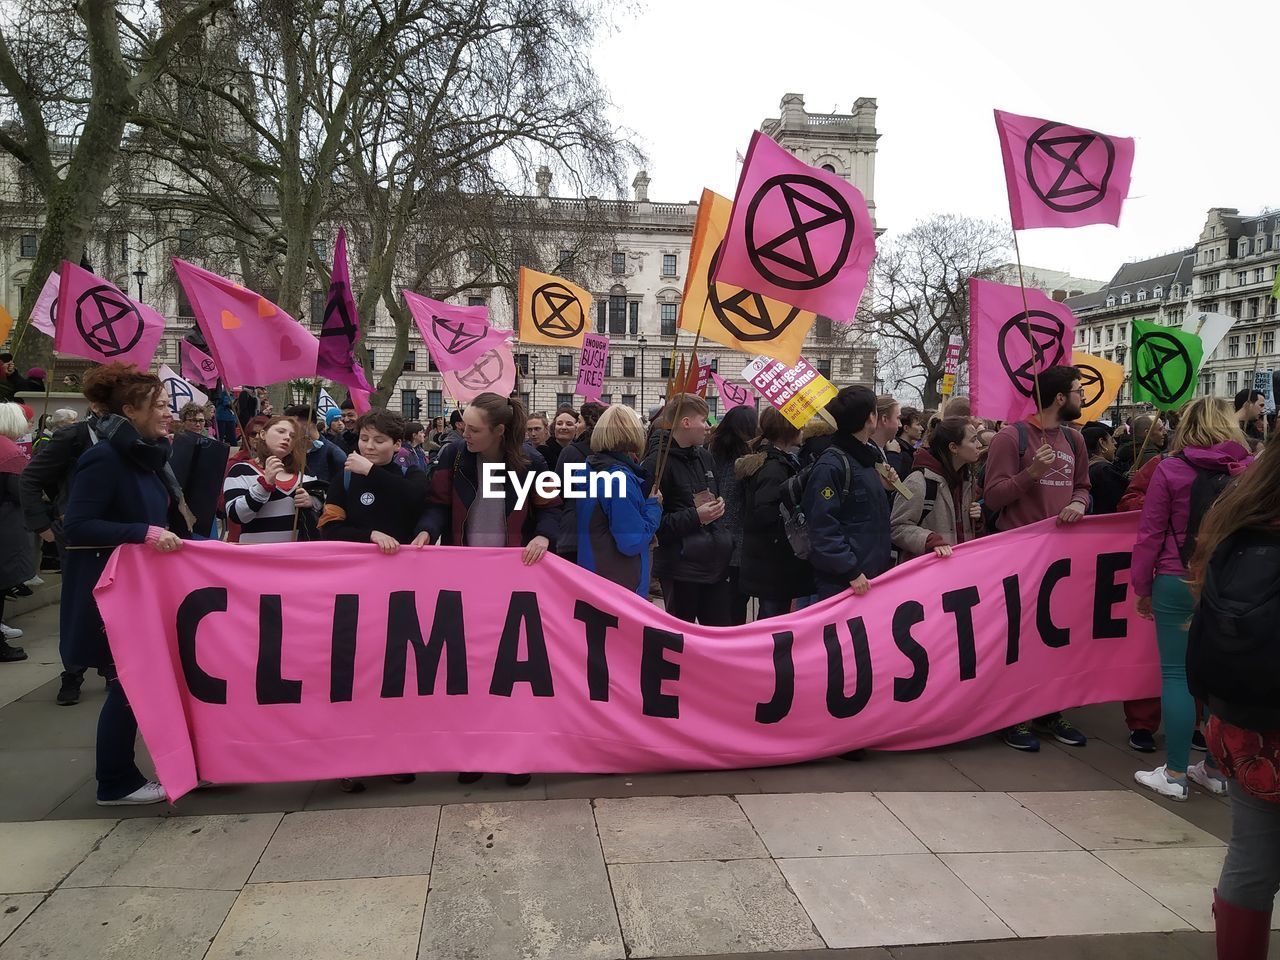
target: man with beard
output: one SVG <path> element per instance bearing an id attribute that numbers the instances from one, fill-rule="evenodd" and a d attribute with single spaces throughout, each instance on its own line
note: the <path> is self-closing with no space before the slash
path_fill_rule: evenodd
<path id="1" fill-rule="evenodd" d="M 1083 436 L 1067 424 L 1081 416 L 1082 396 L 1080 373 L 1075 367 L 1054 366 L 1036 375 L 1036 397 L 1041 408 L 1036 415 L 1005 427 L 992 440 L 988 456 L 985 481 L 985 506 L 996 514 L 995 529 L 1003 531 L 1055 517 L 1059 524 L 1074 524 L 1084 515 L 1089 501 L 1090 485 L 1088 457 Z M 1066 745 L 1085 746 L 1087 738 L 1058 713 L 1036 719 L 1035 726 Z M 1004 742 L 1015 749 L 1036 752 L 1041 744 L 1028 723 L 1022 723 L 1004 731 Z"/>

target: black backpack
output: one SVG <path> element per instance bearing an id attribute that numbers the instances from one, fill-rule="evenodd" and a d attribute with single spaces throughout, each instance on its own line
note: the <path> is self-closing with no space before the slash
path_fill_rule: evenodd
<path id="1" fill-rule="evenodd" d="M 808 519 L 801 506 L 802 497 L 817 461 L 815 460 L 805 466 L 782 485 L 779 507 L 785 534 L 795 556 L 799 559 L 807 559 L 811 551 L 811 544 L 808 527 Z M 842 499 L 849 496 L 852 484 L 852 473 L 847 453 L 838 450 L 840 463 L 843 469 Z"/>
<path id="2" fill-rule="evenodd" d="M 1021 465 L 1031 441 L 1030 430 L 1026 422 L 1020 420 L 1013 423 L 1017 438 L 1017 462 L 1021 471 Z M 1087 451 L 1083 439 L 1078 430 L 1064 425 L 1061 429 L 1066 433 L 1075 457 L 1088 459 Z M 987 507 L 984 499 L 982 503 L 983 518 L 986 530 L 990 532 L 999 532 L 998 523 L 1001 511 Z M 984 474 L 982 479 L 985 484 L 985 464 L 983 465 Z"/>
<path id="3" fill-rule="evenodd" d="M 1178 544 L 1180 558 L 1184 568 L 1188 567 L 1195 552 L 1199 530 L 1204 517 L 1212 505 L 1228 486 L 1232 478 L 1229 474 L 1197 467 L 1188 460 L 1182 453 L 1174 455 L 1193 469 L 1196 475 L 1190 490 L 1189 513 L 1185 539 Z"/>
<path id="4" fill-rule="evenodd" d="M 1200 600 L 1190 624 L 1186 664 L 1189 690 L 1200 700 L 1230 704 L 1236 717 L 1223 718 L 1243 726 L 1237 717 L 1254 715 L 1262 725 L 1253 729 L 1274 729 L 1280 726 L 1280 531 L 1245 529 L 1234 534 L 1217 547 L 1207 565 Z"/>

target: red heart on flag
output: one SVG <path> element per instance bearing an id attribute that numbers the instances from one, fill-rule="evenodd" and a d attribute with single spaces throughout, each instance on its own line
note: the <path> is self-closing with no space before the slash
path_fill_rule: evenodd
<path id="1" fill-rule="evenodd" d="M 301 349 L 290 337 L 286 336 L 281 338 L 280 345 L 280 359 L 287 362 L 298 358 L 301 354 Z"/>

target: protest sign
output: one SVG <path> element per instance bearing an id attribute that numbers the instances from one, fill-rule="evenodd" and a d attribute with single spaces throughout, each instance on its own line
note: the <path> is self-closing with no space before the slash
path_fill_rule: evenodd
<path id="1" fill-rule="evenodd" d="M 585 401 L 598 401 L 603 389 L 605 370 L 609 346 L 609 340 L 607 336 L 589 333 L 584 338 L 579 364 L 579 377 L 575 390 Z"/>
<path id="2" fill-rule="evenodd" d="M 802 427 L 837 395 L 837 389 L 802 357 L 792 366 L 771 358 L 762 357 L 754 360 L 744 368 L 742 376 L 753 385 L 760 395 L 780 411 L 795 426 Z"/>

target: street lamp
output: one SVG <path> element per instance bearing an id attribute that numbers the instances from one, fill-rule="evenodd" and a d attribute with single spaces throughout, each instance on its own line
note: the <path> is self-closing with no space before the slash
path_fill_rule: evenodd
<path id="1" fill-rule="evenodd" d="M 137 268 L 132 274 L 136 281 L 138 286 L 138 298 L 140 302 L 143 298 L 143 284 L 148 274 L 140 261 Z"/>
<path id="2" fill-rule="evenodd" d="M 1113 427 L 1119 427 L 1121 419 L 1121 397 L 1123 389 L 1123 370 L 1128 347 L 1125 344 L 1121 343 L 1115 347 L 1115 358 L 1122 368 L 1122 382 L 1116 393 L 1116 410 Z"/>
<path id="3" fill-rule="evenodd" d="M 531 411 L 537 409 L 537 402 L 536 393 L 537 379 L 538 357 L 537 353 L 531 353 L 529 362 L 532 384 L 532 388 L 530 394 L 530 403 Z"/>
<path id="4" fill-rule="evenodd" d="M 642 419 L 645 415 L 646 408 L 645 403 L 645 353 L 647 341 L 642 331 L 638 338 L 638 344 L 640 352 L 640 379 L 641 381 L 640 390 L 639 412 Z"/>

